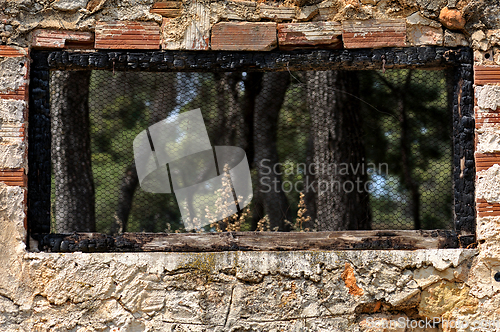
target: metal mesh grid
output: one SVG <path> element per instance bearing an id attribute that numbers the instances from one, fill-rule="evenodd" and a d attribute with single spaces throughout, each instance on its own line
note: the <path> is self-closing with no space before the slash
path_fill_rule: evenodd
<path id="1" fill-rule="evenodd" d="M 260 230 L 300 231 L 356 229 L 452 229 L 451 111 L 448 105 L 448 84 L 444 71 L 404 70 L 389 70 L 384 73 L 372 71 L 353 72 L 205 73 L 93 72 L 55 72 L 51 74 L 52 177 L 51 232 L 95 231 L 111 234 L 123 232 L 185 232 L 175 194 L 155 194 L 146 192 L 140 188 L 134 161 L 133 140 L 144 129 L 173 115 L 200 108 L 212 146 L 237 146 L 245 150 L 250 166 L 254 196 L 251 204 L 236 215 L 197 231 Z"/>

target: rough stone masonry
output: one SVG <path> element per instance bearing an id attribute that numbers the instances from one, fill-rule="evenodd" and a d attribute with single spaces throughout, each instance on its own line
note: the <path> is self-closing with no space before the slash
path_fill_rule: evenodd
<path id="1" fill-rule="evenodd" d="M 473 322 L 500 320 L 500 279 L 497 274 L 500 270 L 500 5 L 498 0 L 365 0 L 201 1 L 105 0 L 0 0 L 0 331 L 400 331 L 474 331 L 471 325 L 428 324 L 426 320 Z M 32 49 L 103 49 L 232 50 L 265 51 L 277 48 L 367 48 L 429 46 L 470 46 L 474 52 L 474 117 L 476 129 L 476 211 L 478 249 L 457 249 L 401 251 L 308 251 L 286 252 L 154 253 L 37 253 L 26 251 L 26 207 L 27 143 L 28 85 L 38 78 L 30 76 L 30 53 Z M 406 322 L 425 322 L 417 326 L 388 324 L 399 319 Z"/>

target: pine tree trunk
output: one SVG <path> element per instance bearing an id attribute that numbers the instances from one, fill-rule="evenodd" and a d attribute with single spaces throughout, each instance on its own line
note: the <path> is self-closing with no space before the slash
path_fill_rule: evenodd
<path id="1" fill-rule="evenodd" d="M 153 98 L 149 116 L 150 116 L 149 123 L 152 125 L 167 118 L 176 105 L 176 82 L 177 78 L 175 73 L 159 73 L 154 76 L 153 86 L 156 87 Z M 117 208 L 114 215 L 115 223 L 110 230 L 113 234 L 126 232 L 128 228 L 128 219 L 132 208 L 133 198 L 139 183 L 135 161 L 132 161 L 125 171 L 121 180 Z M 136 81 L 142 82 L 136 75 L 129 74 L 125 77 L 127 85 L 131 87 L 129 90 L 134 91 Z"/>
<path id="2" fill-rule="evenodd" d="M 314 152 L 315 180 L 314 187 L 316 191 L 316 210 L 318 230 L 323 231 L 330 231 L 364 229 L 370 229 L 371 217 L 368 203 L 369 193 L 366 189 L 367 174 L 364 160 L 365 154 L 362 138 L 361 120 L 359 114 L 359 101 L 355 97 L 358 93 L 358 80 L 355 72 L 341 71 L 319 71 L 307 73 L 308 107 L 311 115 L 312 125 Z"/>
<path id="3" fill-rule="evenodd" d="M 262 82 L 262 88 L 255 101 L 254 126 L 254 140 L 255 166 L 258 172 L 258 190 L 264 206 L 264 212 L 269 216 L 271 229 L 277 227 L 281 231 L 285 231 L 289 230 L 289 226 L 285 224 L 285 219 L 290 221 L 290 211 L 287 199 L 284 192 L 281 189 L 281 183 L 280 171 L 269 170 L 268 167 L 272 168 L 278 161 L 278 153 L 276 144 L 276 140 L 278 125 L 278 118 L 290 80 L 290 74 L 287 72 L 273 72 L 264 74 Z"/>
<path id="4" fill-rule="evenodd" d="M 303 222 L 303 229 L 315 230 L 316 226 L 317 215 L 316 200 L 316 193 L 311 190 L 304 190 L 304 202 L 307 210 L 305 214 L 304 213 L 304 218 L 310 217 L 308 222 Z M 309 169 L 309 166 L 314 163 L 314 146 L 313 137 L 314 133 L 311 131 L 307 142 L 306 161 L 307 169 Z M 308 183 L 316 183 L 315 175 L 309 172 L 305 172 L 305 182 L 306 188 Z"/>
<path id="5" fill-rule="evenodd" d="M 118 201 L 117 207 L 114 218 L 115 222 L 111 229 L 112 234 L 127 232 L 128 224 L 128 220 L 132 206 L 133 198 L 137 187 L 139 182 L 135 161 L 132 161 L 132 163 L 126 170 L 121 180 Z"/>
<path id="6" fill-rule="evenodd" d="M 236 145 L 241 146 L 241 143 L 244 138 L 242 130 L 243 130 L 243 122 L 242 124 L 240 105 L 238 99 L 238 83 L 240 82 L 241 74 L 239 73 L 222 73 L 220 74 L 215 74 L 215 80 L 217 97 L 217 113 L 216 122 L 217 128 L 219 128 L 214 145 L 225 146 L 229 146 Z"/>
<path id="7" fill-rule="evenodd" d="M 405 81 L 404 89 L 393 89 L 398 97 L 398 118 L 401 130 L 400 143 L 401 160 L 403 173 L 403 177 L 405 185 L 409 191 L 411 200 L 411 205 L 410 203 L 414 224 L 414 229 L 421 229 L 420 206 L 420 187 L 418 182 L 413 175 L 414 163 L 411 159 L 411 144 L 412 140 L 411 135 L 410 121 L 407 112 L 408 110 L 407 99 L 405 95 L 410 87 L 412 74 L 412 70 L 410 70 L 407 75 Z"/>
<path id="8" fill-rule="evenodd" d="M 90 75 L 91 71 L 59 71 L 53 73 L 51 79 L 51 124 L 52 144 L 51 149 L 55 188 L 55 209 L 56 233 L 67 233 L 75 231 L 84 232 L 92 232 L 96 231 L 95 218 L 95 201 L 94 184 L 91 165 L 90 128 L 88 99 Z"/>
<path id="9" fill-rule="evenodd" d="M 248 161 L 251 163 L 250 167 L 253 168 L 254 155 L 254 117 L 256 97 L 260 93 L 261 89 L 263 73 L 257 72 L 251 72 L 244 75 L 240 73 L 226 73 L 214 74 L 216 91 L 217 107 L 218 111 L 216 121 L 217 135 L 214 141 L 214 145 L 232 145 L 240 147 L 245 150 Z M 252 213 L 252 230 L 256 229 L 258 221 L 263 217 L 264 211 L 263 204 L 259 193 L 258 188 L 254 188 L 253 206 Z M 240 97 L 238 93 L 238 86 L 242 81 L 244 85 L 244 92 Z"/>

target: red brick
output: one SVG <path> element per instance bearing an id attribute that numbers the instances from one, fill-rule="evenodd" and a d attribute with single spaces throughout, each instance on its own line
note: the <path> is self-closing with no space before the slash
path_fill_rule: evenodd
<path id="1" fill-rule="evenodd" d="M 20 168 L 16 169 L 6 169 L 0 170 L 0 182 L 7 184 L 5 185 L 14 186 L 19 186 L 26 187 L 27 185 L 27 177 L 25 173 L 25 169 L 23 168 Z"/>
<path id="2" fill-rule="evenodd" d="M 3 138 L 13 138 L 20 137 L 24 138 L 25 134 L 25 125 L 23 124 L 15 124 L 3 123 L 1 127 L 0 128 L 0 137 Z"/>
<path id="3" fill-rule="evenodd" d="M 160 14 L 164 17 L 169 18 L 174 18 L 180 16 L 182 7 L 182 3 L 179 1 L 164 1 L 160 2 L 154 3 L 150 11 L 152 13 Z"/>
<path id="4" fill-rule="evenodd" d="M 493 166 L 495 164 L 500 164 L 500 153 L 475 153 L 476 169 L 476 171 L 481 171 L 486 170 Z"/>
<path id="5" fill-rule="evenodd" d="M 406 46 L 406 23 L 404 19 L 388 20 L 383 20 L 371 19 L 373 20 L 357 21 L 343 21 L 343 34 L 342 36 L 345 48 L 351 49 L 360 48 L 371 48 L 394 47 L 402 47 Z"/>
<path id="6" fill-rule="evenodd" d="M 476 85 L 480 85 L 500 83 L 500 66 L 474 66 L 474 84 Z"/>
<path id="7" fill-rule="evenodd" d="M 482 199 L 478 199 L 476 202 L 476 207 L 477 213 L 479 217 L 494 216 L 499 216 L 500 214 L 500 204 L 498 203 L 488 203 L 486 200 Z"/>
<path id="8" fill-rule="evenodd" d="M 118 21 L 113 22 L 99 22 L 96 24 L 95 37 L 95 49 L 160 49 L 160 29 L 159 25 L 153 22 Z"/>
<path id="9" fill-rule="evenodd" d="M 342 32 L 342 25 L 338 22 L 309 22 L 305 23 L 292 23 L 278 24 L 278 40 L 279 48 L 283 50 L 287 50 L 309 48 L 342 48 L 342 42 L 341 38 Z"/>
<path id="10" fill-rule="evenodd" d="M 24 85 L 23 85 L 18 89 L 14 91 L 0 92 L 0 99 L 9 99 L 24 100 L 28 101 L 28 89 L 26 84 Z"/>
<path id="11" fill-rule="evenodd" d="M 0 45 L 0 57 L 27 57 L 28 53 L 27 49 L 20 48 L 3 45 Z"/>
<path id="12" fill-rule="evenodd" d="M 222 22 L 212 26 L 211 47 L 213 50 L 254 51 L 268 51 L 273 49 L 277 46 L 276 23 L 270 22 L 259 22 L 255 23 L 245 22 L 240 23 L 230 22 Z"/>
<path id="13" fill-rule="evenodd" d="M 63 30 L 50 30 L 38 29 L 33 32 L 32 43 L 33 48 L 78 48 L 83 49 L 92 48 L 94 43 L 94 34 L 90 32 L 71 31 Z"/>
<path id="14" fill-rule="evenodd" d="M 497 109 L 499 110 L 488 112 L 477 112 L 476 110 L 475 117 L 475 123 L 476 129 L 480 129 L 481 128 L 485 125 L 494 126 L 500 127 L 500 109 Z"/>

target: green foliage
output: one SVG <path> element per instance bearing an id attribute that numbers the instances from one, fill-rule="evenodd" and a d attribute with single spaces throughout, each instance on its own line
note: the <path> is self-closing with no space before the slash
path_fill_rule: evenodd
<path id="1" fill-rule="evenodd" d="M 115 212 L 117 208 L 120 186 L 121 181 L 127 168 L 131 166 L 133 159 L 133 141 L 140 132 L 148 127 L 150 120 L 152 99 L 159 86 L 150 83 L 155 80 L 154 73 L 115 73 L 115 78 L 111 72 L 94 72 L 91 79 L 89 98 L 91 123 L 91 135 L 92 165 L 94 178 L 96 198 L 96 211 L 97 231 L 105 233 L 109 233 L 115 220 Z M 138 187 L 135 193 L 127 230 L 133 232 L 145 231 L 150 232 L 164 232 L 169 221 L 173 230 L 180 228 L 180 214 L 175 200 L 172 195 L 147 193 Z"/>
<path id="2" fill-rule="evenodd" d="M 404 168 L 402 162 L 402 134 L 403 130 L 401 108 L 404 107 L 407 115 L 407 132 L 409 144 L 408 164 L 411 170 L 411 177 L 418 183 L 421 203 L 420 212 L 422 227 L 426 229 L 451 228 L 451 204 L 452 190 L 451 186 L 452 160 L 451 116 L 447 103 L 446 82 L 445 73 L 441 71 L 392 70 L 385 73 L 377 72 L 360 72 L 361 84 L 361 97 L 366 102 L 362 104 L 362 117 L 364 121 L 365 141 L 368 162 L 377 164 L 388 163 L 388 174 L 379 174 L 371 177 L 377 186 L 371 197 L 371 203 L 374 219 L 374 229 L 381 225 L 385 228 L 394 228 L 403 221 L 403 228 L 413 228 L 413 218 L 410 208 L 411 200 L 404 174 Z"/>
<path id="3" fill-rule="evenodd" d="M 307 107 L 306 90 L 305 85 L 293 79 L 287 91 L 283 105 L 279 115 L 278 124 L 277 147 L 279 159 L 283 166 L 282 173 L 282 182 L 290 207 L 291 215 L 296 217 L 300 198 L 300 192 L 295 189 L 295 184 L 301 190 L 298 183 L 305 181 L 305 175 L 301 172 L 302 168 L 298 165 L 305 165 L 306 161 L 311 122 L 309 113 Z"/>

